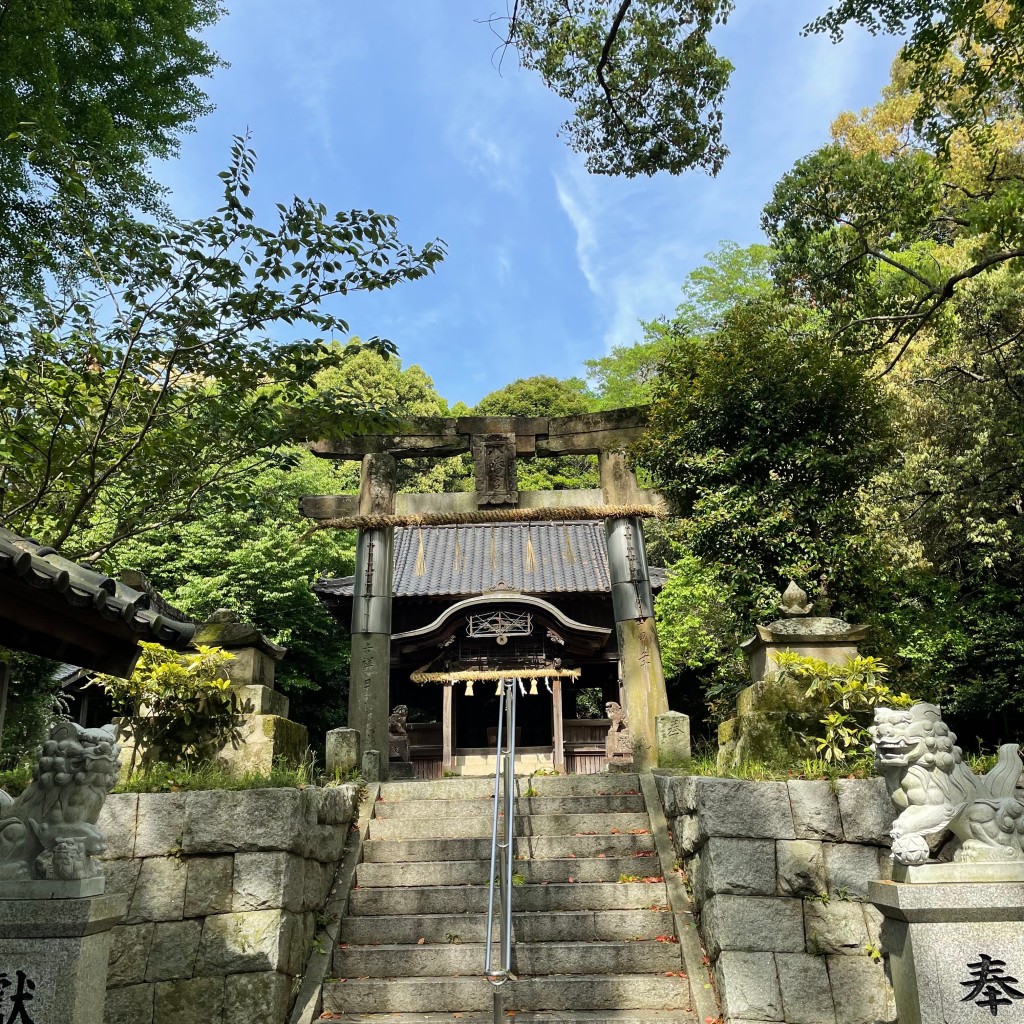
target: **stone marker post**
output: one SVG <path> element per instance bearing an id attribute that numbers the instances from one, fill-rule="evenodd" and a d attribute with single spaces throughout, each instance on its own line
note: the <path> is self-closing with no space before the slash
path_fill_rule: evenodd
<path id="1" fill-rule="evenodd" d="M 394 527 L 363 527 L 358 534 L 351 633 L 352 637 L 349 716 L 349 726 L 359 732 L 365 757 L 368 751 L 386 752 L 389 748 L 389 686 L 391 642 Z M 362 459 L 359 501 L 359 515 L 364 516 L 389 515 L 393 513 L 396 487 L 396 459 L 389 454 L 368 454 Z M 386 778 L 386 754 L 377 777 Z"/>
<path id="2" fill-rule="evenodd" d="M 119 767 L 115 728 L 87 729 L 70 722 L 55 722 L 41 750 L 33 780 L 17 800 L 0 793 L 0 1020 L 20 1024 L 102 1024 L 112 927 L 123 920 L 127 902 L 122 895 L 106 895 L 104 869 L 91 858 L 106 849 L 105 838 L 95 825 L 107 793 L 117 779 Z"/>
<path id="3" fill-rule="evenodd" d="M 637 517 L 606 519 L 605 529 L 612 597 L 625 701 L 632 739 L 634 764 L 639 771 L 646 771 L 657 762 L 655 717 L 668 710 L 667 694 L 655 622 L 653 601 L 641 523 Z M 636 479 L 621 452 L 610 451 L 599 454 L 600 477 L 605 502 L 610 505 L 638 504 L 640 500 Z"/>

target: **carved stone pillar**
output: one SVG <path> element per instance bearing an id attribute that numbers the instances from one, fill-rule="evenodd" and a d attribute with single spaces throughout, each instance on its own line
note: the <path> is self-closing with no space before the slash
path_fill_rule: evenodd
<path id="1" fill-rule="evenodd" d="M 605 530 L 614 614 L 626 711 L 629 719 L 635 766 L 642 772 L 657 764 L 656 717 L 668 710 L 668 701 L 654 615 L 653 602 L 641 524 L 638 518 L 606 519 Z M 599 457 L 601 481 L 605 503 L 612 505 L 632 504 L 640 501 L 636 480 L 621 452 L 604 452 Z"/>
<path id="2" fill-rule="evenodd" d="M 360 530 L 357 545 L 351 634 L 352 644 L 349 707 L 349 725 L 360 732 L 363 751 L 375 750 L 383 753 L 381 771 L 386 774 L 389 743 L 389 692 L 394 528 L 365 528 Z M 362 459 L 359 504 L 359 515 L 384 515 L 393 513 L 396 484 L 396 461 L 390 454 L 369 454 Z"/>

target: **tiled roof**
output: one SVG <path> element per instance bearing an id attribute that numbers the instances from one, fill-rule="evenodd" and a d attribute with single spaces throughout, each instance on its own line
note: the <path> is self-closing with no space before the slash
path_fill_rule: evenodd
<path id="1" fill-rule="evenodd" d="M 183 649 L 189 645 L 196 628 L 193 623 L 174 620 L 150 610 L 150 597 L 108 576 L 65 558 L 54 550 L 0 527 L 0 586 L 4 578 L 17 579 L 29 587 L 59 595 L 70 608 L 87 610 L 99 620 L 124 623 L 139 640 L 156 642 L 175 649 Z"/>
<path id="2" fill-rule="evenodd" d="M 396 529 L 393 592 L 396 597 L 475 595 L 494 591 L 509 590 L 540 594 L 569 593 L 608 593 L 610 589 L 603 522 L 514 523 L 489 525 L 404 528 Z M 354 577 L 319 580 L 314 586 L 316 594 L 326 597 L 352 597 Z M 664 569 L 650 568 L 652 586 L 659 587 L 664 583 Z M 528 541 L 534 552 L 534 567 L 526 570 Z M 423 571 L 419 576 L 415 570 L 422 537 Z M 461 567 L 456 571 L 456 542 L 461 552 Z"/>

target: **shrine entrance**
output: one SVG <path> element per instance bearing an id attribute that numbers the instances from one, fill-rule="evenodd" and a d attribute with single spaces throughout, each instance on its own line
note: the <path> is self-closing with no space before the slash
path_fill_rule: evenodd
<path id="1" fill-rule="evenodd" d="M 515 417 L 417 421 L 406 434 L 317 442 L 312 449 L 324 458 L 362 458 L 361 494 L 303 498 L 299 508 L 323 528 L 358 528 L 357 568 L 353 577 L 320 580 L 313 588 L 334 616 L 353 630 L 349 725 L 359 730 L 364 750 L 400 751 L 418 777 L 493 773 L 497 679 L 520 679 L 519 765 L 522 771 L 592 772 L 603 767 L 608 703 L 624 707 L 630 723 L 629 750 L 640 768 L 655 763 L 654 716 L 668 709 L 654 623 L 652 592 L 663 582 L 663 573 L 647 566 L 640 521 L 665 512 L 659 496 L 640 488 L 619 449 L 643 431 L 642 410 L 557 419 Z M 570 453 L 598 453 L 602 488 L 588 491 L 520 492 L 516 485 L 516 457 Z M 474 493 L 402 495 L 395 490 L 396 457 L 446 456 L 472 450 L 478 487 Z"/>

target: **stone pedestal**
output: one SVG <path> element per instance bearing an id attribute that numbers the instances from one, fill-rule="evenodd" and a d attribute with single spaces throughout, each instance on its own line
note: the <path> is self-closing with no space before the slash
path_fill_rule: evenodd
<path id="1" fill-rule="evenodd" d="M 111 928 L 122 921 L 127 906 L 123 895 L 101 895 L 86 898 L 0 900 L 0 1019 L 37 1024 L 103 1024 Z"/>
<path id="2" fill-rule="evenodd" d="M 868 897 L 885 918 L 880 941 L 889 954 L 900 1024 L 979 1024 L 994 1017 L 1015 1020 L 1024 1019 L 1024 873 L 1010 865 L 937 865 L 934 875 L 949 881 L 870 882 Z M 970 881 L 979 875 L 983 876 L 999 869 L 1017 881 Z M 914 878 L 928 878 L 928 864 L 914 870 Z"/>
<path id="3" fill-rule="evenodd" d="M 790 653 L 832 664 L 842 664 L 859 656 L 858 645 L 867 637 L 870 626 L 850 624 L 839 618 L 810 615 L 813 605 L 807 602 L 807 594 L 791 583 L 784 594 L 780 608 L 785 616 L 764 626 L 758 625 L 754 636 L 739 645 L 746 656 L 752 684 L 737 693 L 735 717 L 720 724 L 718 732 L 718 763 L 720 770 L 726 770 L 762 753 L 759 747 L 770 738 L 771 721 L 761 704 L 771 704 L 765 693 L 779 667 L 779 654 Z M 793 692 L 792 700 L 799 704 L 802 694 Z"/>

